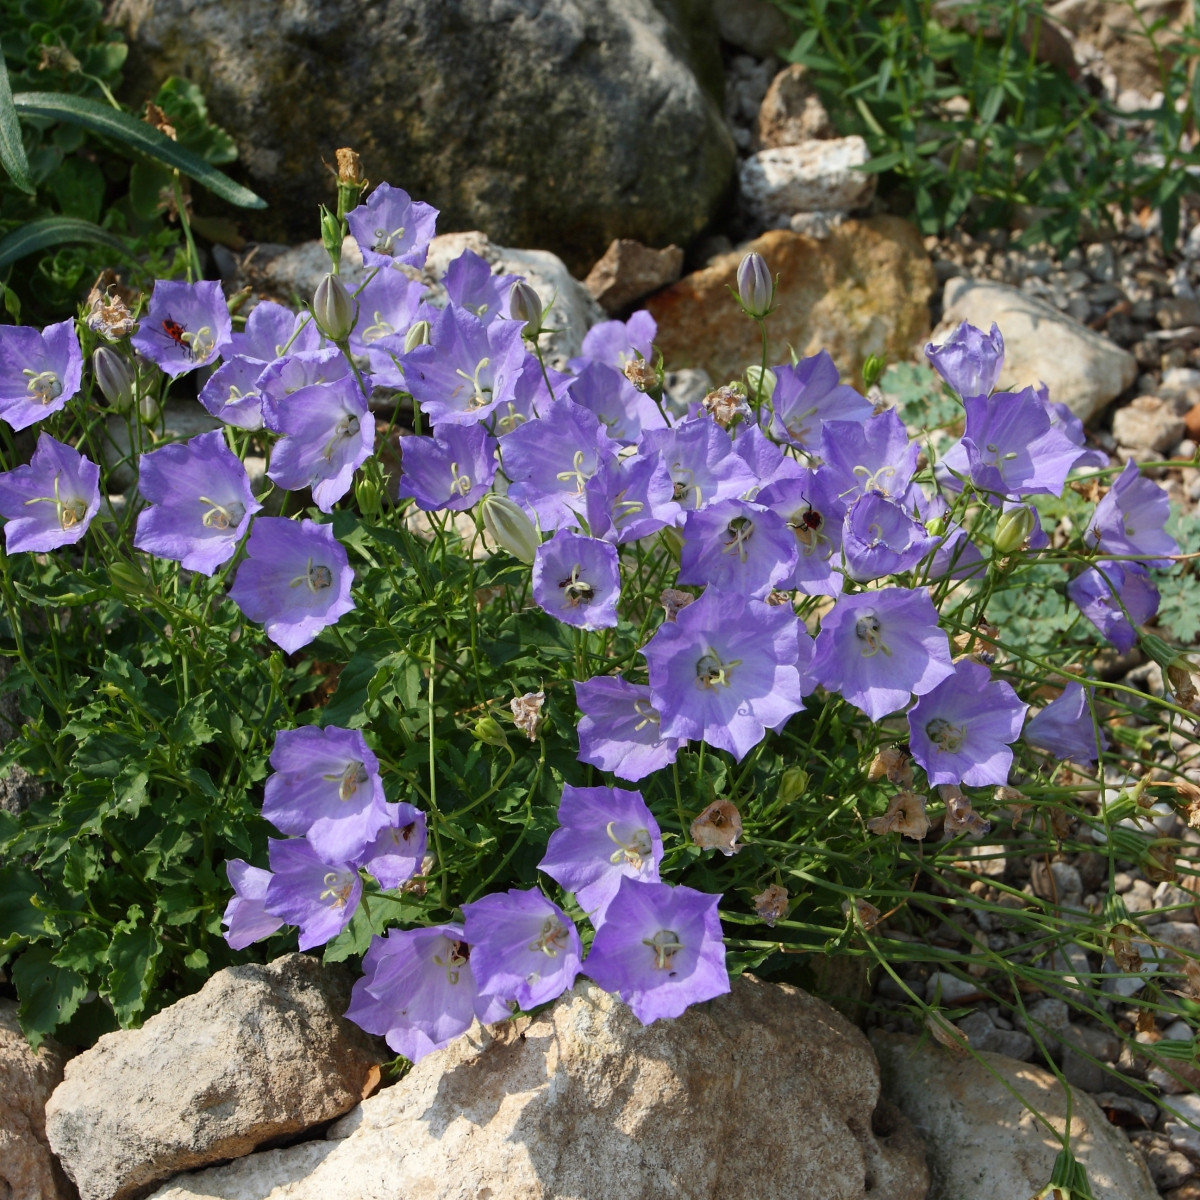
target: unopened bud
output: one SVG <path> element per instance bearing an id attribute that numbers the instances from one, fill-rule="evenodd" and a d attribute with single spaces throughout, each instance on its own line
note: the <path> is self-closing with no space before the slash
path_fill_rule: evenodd
<path id="1" fill-rule="evenodd" d="M 510 498 L 489 492 L 481 499 L 480 508 L 483 525 L 486 532 L 498 546 L 528 565 L 532 565 L 537 550 L 541 542 L 535 526 L 523 509 Z"/>
<path id="2" fill-rule="evenodd" d="M 128 362 L 115 350 L 106 346 L 100 346 L 93 353 L 92 362 L 97 384 L 105 398 L 116 411 L 125 411 L 132 405 L 134 398 L 134 374 Z"/>
<path id="3" fill-rule="evenodd" d="M 312 312 L 314 320 L 321 332 L 337 345 L 347 341 L 357 319 L 358 306 L 338 277 L 327 273 L 317 288 L 312 303 Z"/>
<path id="4" fill-rule="evenodd" d="M 364 516 L 370 518 L 378 517 L 382 510 L 382 493 L 377 481 L 365 475 L 360 475 L 355 482 L 354 489 L 355 497 L 360 513 Z"/>
<path id="5" fill-rule="evenodd" d="M 777 383 L 777 377 L 774 371 L 769 368 L 765 370 L 760 365 L 752 365 L 747 367 L 745 374 L 751 394 L 755 396 L 760 400 L 766 400 L 773 397 Z"/>
<path id="6" fill-rule="evenodd" d="M 540 297 L 534 288 L 524 280 L 518 280 L 511 288 L 508 299 L 509 312 L 512 319 L 524 322 L 523 337 L 532 341 L 536 340 L 542 329 L 543 309 Z"/>
<path id="7" fill-rule="evenodd" d="M 329 258 L 334 272 L 339 271 L 342 246 L 346 231 L 346 227 L 343 221 L 323 204 L 320 208 L 320 220 L 321 240 L 324 248 Z"/>
<path id="8" fill-rule="evenodd" d="M 1034 529 L 1036 518 L 1032 508 L 1022 505 L 1001 514 L 998 520 L 993 541 L 995 549 L 1000 555 L 1009 555 L 1019 550 L 1027 540 Z"/>
<path id="9" fill-rule="evenodd" d="M 431 340 L 431 327 L 429 321 L 423 319 L 415 322 L 407 331 L 404 343 L 404 353 L 409 353 L 418 346 L 430 344 Z"/>
<path id="10" fill-rule="evenodd" d="M 472 731 L 475 738 L 479 741 L 500 748 L 507 747 L 507 739 L 500 724 L 491 716 L 485 716 L 476 722 Z"/>
<path id="11" fill-rule="evenodd" d="M 870 389 L 879 383 L 887 367 L 887 359 L 880 355 L 873 354 L 868 356 L 862 367 L 862 377 L 866 388 Z"/>
<path id="12" fill-rule="evenodd" d="M 152 582 L 136 564 L 122 560 L 115 560 L 108 565 L 108 575 L 111 582 L 117 590 L 130 597 L 144 597 L 152 591 Z"/>
<path id="13" fill-rule="evenodd" d="M 810 780 L 809 773 L 803 768 L 796 765 L 785 770 L 781 778 L 779 788 L 779 799 L 782 803 L 789 804 L 801 798 L 807 791 Z"/>
<path id="14" fill-rule="evenodd" d="M 738 268 L 736 277 L 738 297 L 745 313 L 754 319 L 761 320 L 771 312 L 775 290 L 775 286 L 766 262 L 762 255 L 753 251 L 744 257 Z"/>

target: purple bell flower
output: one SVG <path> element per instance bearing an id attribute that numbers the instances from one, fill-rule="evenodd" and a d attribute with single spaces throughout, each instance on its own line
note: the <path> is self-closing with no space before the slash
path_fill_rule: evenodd
<path id="1" fill-rule="evenodd" d="M 249 619 L 263 624 L 268 637 L 289 654 L 312 641 L 321 630 L 355 607 L 349 595 L 353 576 L 345 549 L 336 541 L 331 527 L 303 519 L 299 523 L 283 518 L 262 517 L 257 520 L 246 544 L 246 558 L 239 566 L 229 597 Z"/>
<path id="2" fill-rule="evenodd" d="M 356 861 L 375 878 L 383 890 L 394 890 L 421 871 L 427 844 L 427 824 L 425 814 L 408 803 L 385 803 L 387 823 L 368 846 L 361 852 Z"/>
<path id="3" fill-rule="evenodd" d="M 897 413 L 890 409 L 861 422 L 829 421 L 822 427 L 819 452 L 826 472 L 836 484 L 839 496 L 847 503 L 870 491 L 879 491 L 886 497 L 901 497 L 908 487 L 915 472 L 920 449 L 915 442 L 910 443 L 907 431 Z"/>
<path id="4" fill-rule="evenodd" d="M 448 264 L 443 276 L 443 285 L 451 303 L 467 310 L 487 324 L 499 318 L 508 318 L 507 304 L 509 292 L 520 277 L 514 274 L 494 274 L 491 265 L 483 258 L 469 249 L 465 249 Z"/>
<path id="5" fill-rule="evenodd" d="M 1069 683 L 1062 693 L 1027 722 L 1022 739 L 1030 745 L 1049 752 L 1060 760 L 1071 760 L 1080 764 L 1096 764 L 1099 752 L 1107 748 L 1108 740 L 1101 729 L 1099 747 L 1089 701 L 1091 689 L 1086 690 L 1080 683 Z"/>
<path id="6" fill-rule="evenodd" d="M 822 429 L 828 421 L 866 422 L 873 414 L 875 406 L 852 387 L 841 384 L 837 367 L 827 352 L 822 351 L 793 365 L 788 364 L 772 368 L 777 381 L 771 396 L 769 430 L 776 439 L 788 442 L 809 454 L 818 454 Z"/>
<path id="7" fill-rule="evenodd" d="M 576 701 L 582 715 L 578 723 L 579 760 L 633 782 L 675 761 L 678 751 L 686 745 L 686 738 L 661 736 L 660 717 L 651 701 L 649 686 L 632 684 L 620 677 L 601 676 L 575 683 Z"/>
<path id="8" fill-rule="evenodd" d="M 471 966 L 481 993 L 505 999 L 514 998 L 520 1007 L 527 1010 L 555 999 L 571 988 L 581 969 L 582 950 L 578 931 L 565 913 L 537 890 L 510 889 L 505 893 L 490 894 L 462 906 L 464 935 L 471 948 Z"/>
<path id="9" fill-rule="evenodd" d="M 453 510 L 460 511 L 471 508 L 490 487 L 495 476 L 497 443 L 480 425 L 447 424 L 441 427 L 436 437 L 408 437 L 401 442 L 402 464 L 398 493 L 400 498 L 412 497 L 423 511 Z"/>
<path id="10" fill-rule="evenodd" d="M 222 920 L 225 927 L 224 938 L 232 949 L 241 950 L 271 935 L 285 924 L 284 920 L 267 912 L 264 906 L 267 888 L 273 876 L 270 871 L 251 866 L 243 860 L 233 859 L 226 862 L 226 873 L 234 893 L 225 910 Z"/>
<path id="11" fill-rule="evenodd" d="M 641 651 L 647 661 L 652 702 L 661 715 L 663 736 L 696 738 L 730 752 L 738 761 L 763 738 L 767 729 L 777 730 L 799 708 L 814 684 L 808 672 L 814 644 L 789 606 L 772 606 L 739 594 L 723 593 L 710 587 L 694 602 L 681 610 L 673 622 L 665 622 Z"/>
<path id="12" fill-rule="evenodd" d="M 532 584 L 534 599 L 546 612 L 568 625 L 590 630 L 616 626 L 618 622 L 617 604 L 620 593 L 620 574 L 617 549 L 611 543 L 560 529 L 552 538 L 537 548 L 532 569 Z"/>
<path id="13" fill-rule="evenodd" d="M 902 505 L 872 490 L 855 500 L 844 518 L 842 534 L 842 548 L 848 575 L 859 583 L 914 569 L 937 544 L 937 539 L 928 534 L 923 524 L 909 517 Z"/>
<path id="14" fill-rule="evenodd" d="M 310 386 L 335 382 L 350 376 L 350 366 L 341 352 L 334 347 L 294 352 L 265 366 L 258 380 L 257 387 L 263 398 L 262 414 L 265 426 L 277 432 L 275 420 L 294 394 Z"/>
<path id="15" fill-rule="evenodd" d="M 667 428 L 667 421 L 653 400 L 635 387 L 618 369 L 599 362 L 587 362 L 567 388 L 569 398 L 598 417 L 612 439 L 626 445 L 635 444 L 645 430 Z"/>
<path id="16" fill-rule="evenodd" d="M 624 878 L 597 932 L 583 970 L 604 989 L 618 995 L 645 1026 L 660 1018 L 679 1016 L 688 1006 L 729 992 L 730 986 L 718 910 L 720 897 L 688 888 Z"/>
<path id="17" fill-rule="evenodd" d="M 173 378 L 213 363 L 231 346 L 232 323 L 221 285 L 218 281 L 185 282 L 160 280 L 156 282 L 147 311 L 131 341 L 136 350 Z"/>
<path id="18" fill-rule="evenodd" d="M 659 452 L 663 455 L 674 484 L 673 498 L 684 510 L 696 510 L 716 501 L 740 497 L 760 483 L 751 466 L 735 451 L 729 433 L 709 418 L 691 419 L 669 429 L 646 431 L 638 445 L 643 455 Z"/>
<path id="19" fill-rule="evenodd" d="M 1130 460 L 1098 503 L 1088 527 L 1084 540 L 1103 554 L 1142 557 L 1146 567 L 1165 569 L 1172 565 L 1171 559 L 1165 556 L 1179 554 L 1179 545 L 1164 529 L 1170 514 L 1170 500 L 1165 490 L 1155 482 L 1142 476 L 1137 463 Z"/>
<path id="20" fill-rule="evenodd" d="M 265 366 L 290 354 L 321 349 L 324 340 L 314 321 L 305 315 L 296 313 L 286 306 L 272 301 L 259 301 L 247 317 L 244 330 L 232 332 L 228 354 L 232 357 L 246 358 Z"/>
<path id="21" fill-rule="evenodd" d="M 0 416 L 15 430 L 19 431 L 62 409 L 80 389 L 82 377 L 82 355 L 73 321 L 69 320 L 47 326 L 43 331 L 28 327 L 0 326 Z"/>
<path id="22" fill-rule="evenodd" d="M 215 430 L 179 444 L 165 446 L 139 457 L 139 489 L 151 505 L 138 515 L 134 546 L 158 557 L 179 561 L 184 568 L 209 576 L 232 557 L 252 518 L 262 507 L 253 496 L 244 464 L 227 447 L 222 430 Z"/>
<path id="23" fill-rule="evenodd" d="M 249 430 L 257 430 L 263 426 L 263 396 L 259 383 L 265 364 L 251 358 L 235 357 L 223 363 L 206 381 L 199 395 L 200 402 L 209 413 L 226 424 Z"/>
<path id="24" fill-rule="evenodd" d="M 1135 625 L 1140 625 L 1152 618 L 1158 609 L 1159 593 L 1144 566 L 1136 562 L 1103 561 L 1086 570 L 1068 584 L 1067 595 L 1079 608 L 1085 617 L 1122 653 L 1128 652 L 1138 639 Z"/>
<path id="25" fill-rule="evenodd" d="M 927 345 L 925 349 L 926 357 L 943 380 L 963 399 L 991 394 L 995 387 L 1004 361 L 1004 342 L 998 327 L 994 322 L 988 334 L 964 321 L 940 346 Z"/>
<path id="26" fill-rule="evenodd" d="M 818 684 L 837 692 L 875 721 L 906 706 L 911 694 L 922 695 L 953 674 L 948 638 L 937 624 L 937 613 L 926 591 L 913 589 L 887 588 L 838 598 L 832 610 L 823 617 L 811 669 Z"/>
<path id="27" fill-rule="evenodd" d="M 272 876 L 265 891 L 264 906 L 267 913 L 299 927 L 298 947 L 302 951 L 326 944 L 346 928 L 358 907 L 362 892 L 362 882 L 357 870 L 348 863 L 329 863 L 319 857 L 305 838 L 269 839 L 269 859 Z"/>
<path id="28" fill-rule="evenodd" d="M 910 750 L 916 762 L 926 771 L 930 784 L 1002 785 L 1007 782 L 1013 756 L 1010 744 L 1018 739 L 1028 706 L 1020 701 L 1009 683 L 991 679 L 988 668 L 967 658 L 956 663 L 953 674 L 919 698 L 908 714 Z"/>
<path id="29" fill-rule="evenodd" d="M 785 521 L 797 545 L 797 559 L 792 574 L 782 585 L 785 589 L 796 590 L 808 595 L 839 595 L 843 588 L 843 578 L 839 569 L 843 519 L 848 507 L 838 494 L 838 485 L 827 471 L 804 470 L 796 478 L 780 479 L 766 485 L 756 496 L 756 502 L 779 514 Z"/>
<path id="30" fill-rule="evenodd" d="M 717 589 L 762 598 L 791 575 L 799 555 L 796 540 L 781 515 L 759 504 L 733 499 L 712 503 L 702 510 L 688 513 L 683 528 L 683 543 L 677 582 L 683 584 L 708 584 Z"/>
<path id="31" fill-rule="evenodd" d="M 434 236 L 438 211 L 428 204 L 412 200 L 404 190 L 382 182 L 371 194 L 367 201 L 346 214 L 346 221 L 367 266 L 391 267 L 395 263 L 403 263 L 418 267 L 424 265 L 429 243 Z"/>
<path id="32" fill-rule="evenodd" d="M 683 511 L 673 499 L 674 483 L 660 453 L 615 458 L 607 457 L 601 459 L 594 474 L 587 480 L 584 489 L 586 519 L 592 535 L 619 545 L 638 540 L 663 528 L 676 525 L 683 518 Z"/>
<path id="33" fill-rule="evenodd" d="M 0 515 L 6 518 L 5 541 L 7 553 L 45 552 L 79 542 L 100 506 L 99 467 L 70 447 L 42 432 L 29 463 L 0 474 Z"/>
<path id="34" fill-rule="evenodd" d="M 539 868 L 574 896 L 593 924 L 598 926 L 623 877 L 628 877 L 657 882 L 663 849 L 659 827 L 639 792 L 617 788 L 564 786 L 558 813 L 559 827 L 551 836 Z"/>
<path id="35" fill-rule="evenodd" d="M 617 320 L 603 321 L 591 327 L 585 335 L 581 348 L 581 356 L 570 360 L 569 365 L 572 370 L 580 372 L 589 361 L 599 362 L 622 371 L 626 364 L 639 358 L 649 361 L 653 358 L 653 342 L 657 332 L 657 323 L 647 310 L 638 310 L 625 322 Z"/>

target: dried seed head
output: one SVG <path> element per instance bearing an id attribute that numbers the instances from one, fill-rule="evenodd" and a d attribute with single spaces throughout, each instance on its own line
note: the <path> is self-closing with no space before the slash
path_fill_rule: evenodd
<path id="1" fill-rule="evenodd" d="M 750 416 L 750 410 L 743 390 L 737 384 L 729 384 L 716 389 L 706 394 L 702 402 L 705 409 L 712 417 L 715 422 L 725 428 L 730 427 L 737 419 Z"/>
<path id="2" fill-rule="evenodd" d="M 776 921 L 785 915 L 787 911 L 788 893 L 780 884 L 771 883 L 762 892 L 753 897 L 756 915 L 766 924 L 773 927 Z"/>
<path id="3" fill-rule="evenodd" d="M 690 593 L 674 588 L 665 588 L 660 595 L 660 601 L 665 611 L 667 621 L 674 621 L 679 611 L 686 607 L 697 598 Z"/>
<path id="4" fill-rule="evenodd" d="M 879 748 L 868 770 L 868 781 L 874 782 L 885 776 L 892 782 L 903 788 L 910 787 L 913 781 L 911 762 L 910 757 L 897 746 L 889 746 Z"/>
<path id="5" fill-rule="evenodd" d="M 863 929 L 869 931 L 879 923 L 881 915 L 877 907 L 860 897 L 852 900 L 848 899 L 842 903 L 842 912 Z"/>
<path id="6" fill-rule="evenodd" d="M 690 825 L 690 837 L 700 849 L 715 849 L 730 857 L 743 847 L 736 842 L 742 831 L 742 820 L 740 812 L 732 802 L 724 799 L 716 799 Z"/>
<path id="7" fill-rule="evenodd" d="M 867 821 L 867 827 L 872 834 L 881 835 L 896 833 L 921 841 L 927 834 L 931 825 L 926 814 L 926 797 L 910 791 L 903 790 L 893 796 L 885 813 L 880 816 Z"/>
<path id="8" fill-rule="evenodd" d="M 516 727 L 527 735 L 530 741 L 535 741 L 541 729 L 544 719 L 542 712 L 546 693 L 539 691 L 514 698 L 510 705 Z"/>

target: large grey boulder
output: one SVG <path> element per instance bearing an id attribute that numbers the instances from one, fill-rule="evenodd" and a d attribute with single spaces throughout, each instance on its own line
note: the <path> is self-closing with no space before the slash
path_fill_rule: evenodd
<path id="1" fill-rule="evenodd" d="M 72 1061 L 46 1107 L 46 1131 L 50 1145 L 84 1200 L 108 1200 L 136 1195 L 176 1172 L 245 1154 L 268 1140 L 291 1136 L 347 1112 L 379 1083 L 380 1044 L 341 1017 L 349 1000 L 350 974 L 340 968 L 331 970 L 307 955 L 289 954 L 268 965 L 247 964 L 218 972 L 200 991 L 152 1017 L 141 1029 L 110 1033 Z"/>
<path id="2" fill-rule="evenodd" d="M 795 988 L 742 977 L 730 994 L 644 1028 L 622 1003 L 585 981 L 547 1012 L 469 1035 L 419 1063 L 402 1082 L 370 1099 L 328 1132 L 329 1140 L 264 1153 L 170 1183 L 153 1200 L 392 1200 L 402 1196 L 428 1200 L 546 1200 L 569 1197 L 630 1200 L 767 1200 L 818 1196 L 834 1200 L 924 1200 L 928 1181 L 920 1147 L 903 1115 L 879 1103 L 877 1066 L 864 1036 L 832 1008 Z"/>
<path id="3" fill-rule="evenodd" d="M 358 150 L 371 181 L 387 181 L 442 210 L 439 230 L 482 229 L 498 243 L 552 249 L 581 275 L 616 237 L 631 237 L 653 246 L 688 242 L 706 225 L 730 183 L 736 153 L 719 108 L 720 77 L 704 87 L 691 65 L 719 60 L 712 12 L 687 0 L 380 0 L 367 6 L 358 0 L 206 0 L 110 0 L 108 18 L 131 39 L 130 75 L 149 85 L 172 73 L 202 80 L 212 116 L 235 137 L 248 183 L 274 206 L 256 234 L 285 241 L 312 234 L 317 203 L 332 201 L 332 182 L 324 165 L 341 145 Z M 711 53 L 701 54 L 706 30 Z"/>

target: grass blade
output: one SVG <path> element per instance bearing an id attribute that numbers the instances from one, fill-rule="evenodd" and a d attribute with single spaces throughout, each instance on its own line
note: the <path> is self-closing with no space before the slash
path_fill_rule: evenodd
<path id="1" fill-rule="evenodd" d="M 30 195 L 36 195 L 36 190 L 29 176 L 29 168 L 23 146 L 17 113 L 2 50 L 0 48 L 0 163 L 18 189 Z"/>
<path id="2" fill-rule="evenodd" d="M 88 242 L 105 245 L 123 253 L 127 253 L 125 245 L 118 237 L 94 224 L 81 219 L 58 216 L 45 218 L 28 223 L 0 240 L 0 271 L 24 257 L 51 246 L 71 242 Z"/>

